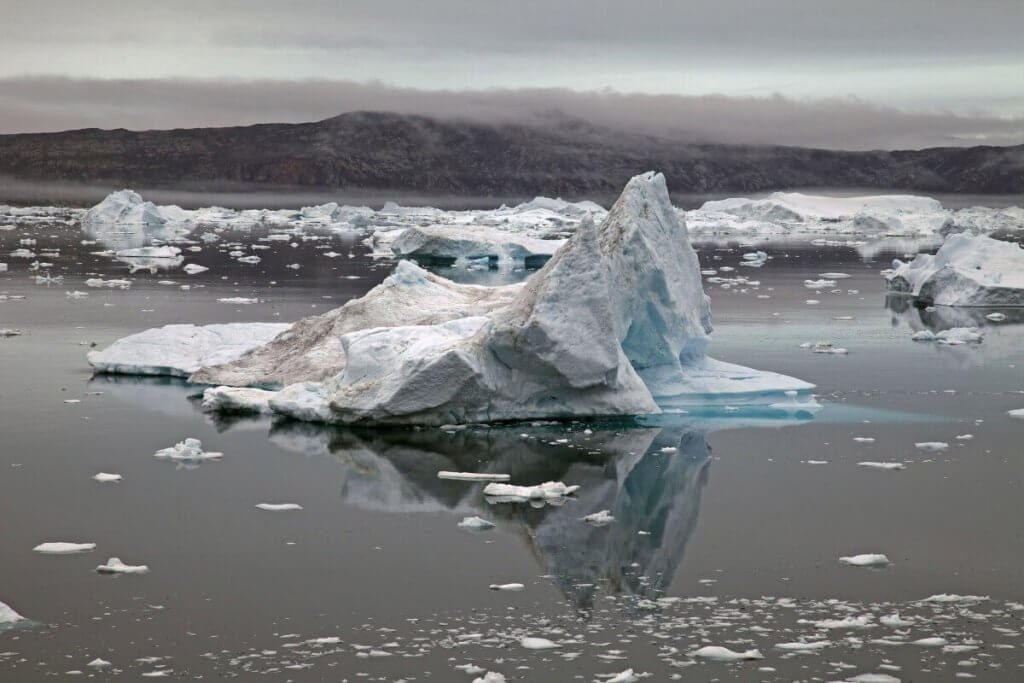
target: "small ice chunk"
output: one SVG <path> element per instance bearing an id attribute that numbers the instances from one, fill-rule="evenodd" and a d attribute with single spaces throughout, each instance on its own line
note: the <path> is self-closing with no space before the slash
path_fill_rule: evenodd
<path id="1" fill-rule="evenodd" d="M 439 471 L 436 476 L 440 479 L 466 481 L 492 481 L 501 482 L 508 481 L 512 478 L 510 474 L 478 473 L 446 471 Z"/>
<path id="2" fill-rule="evenodd" d="M 857 463 L 858 466 L 876 469 L 889 470 L 901 470 L 905 469 L 905 465 L 903 463 L 895 462 L 862 461 Z"/>
<path id="3" fill-rule="evenodd" d="M 851 683 L 901 683 L 901 679 L 888 674 L 880 673 L 867 673 L 854 676 L 855 677 L 844 679 Z"/>
<path id="4" fill-rule="evenodd" d="M 943 647 L 949 643 L 945 638 L 939 637 L 926 637 L 911 642 L 912 645 L 916 645 L 920 647 Z"/>
<path id="5" fill-rule="evenodd" d="M 894 628 L 905 628 L 914 625 L 915 621 L 901 617 L 898 612 L 892 613 L 894 614 L 882 616 L 879 620 L 882 625 Z"/>
<path id="6" fill-rule="evenodd" d="M 520 640 L 520 644 L 524 649 L 538 650 L 553 649 L 558 648 L 561 646 L 546 638 L 538 637 L 524 637 Z"/>
<path id="7" fill-rule="evenodd" d="M 506 679 L 503 674 L 497 672 L 489 671 L 482 677 L 479 677 L 474 679 L 473 683 L 506 683 Z"/>
<path id="8" fill-rule="evenodd" d="M 853 441 L 860 443 L 874 443 L 876 438 L 871 437 L 853 437 Z"/>
<path id="9" fill-rule="evenodd" d="M 738 652 L 722 646 L 704 646 L 690 653 L 691 656 L 697 657 L 708 660 L 725 662 L 745 660 L 754 660 L 763 659 L 763 656 L 759 649 L 754 649 Z"/>
<path id="10" fill-rule="evenodd" d="M 1010 417 L 1018 419 L 1024 419 L 1024 409 L 1014 409 L 1007 412 Z"/>
<path id="11" fill-rule="evenodd" d="M 198 462 L 222 458 L 224 453 L 218 452 L 207 452 L 202 450 L 202 444 L 200 440 L 189 437 L 171 447 L 165 448 L 158 451 L 153 456 L 157 458 L 188 462 Z"/>
<path id="12" fill-rule="evenodd" d="M 478 516 L 464 517 L 458 524 L 459 527 L 476 531 L 489 530 L 495 528 L 495 524 Z"/>
<path id="13" fill-rule="evenodd" d="M 999 312 L 994 312 L 988 314 L 985 316 L 987 320 L 995 322 L 1000 322 L 1004 321 L 1008 317 L 1004 314 Z"/>
<path id="14" fill-rule="evenodd" d="M 587 515 L 581 518 L 586 523 L 596 527 L 606 526 L 615 520 L 609 510 L 605 509 L 598 512 Z"/>
<path id="15" fill-rule="evenodd" d="M 531 500 L 543 500 L 563 498 L 570 495 L 580 488 L 577 485 L 568 486 L 561 482 L 553 482 L 549 481 L 535 486 L 521 486 L 498 483 L 489 483 L 483 491 L 484 495 L 494 498 L 500 499 L 504 502 L 523 502 Z"/>
<path id="16" fill-rule="evenodd" d="M 33 548 L 34 551 L 43 554 L 69 554 L 93 551 L 96 547 L 95 543 L 52 542 L 46 542 L 40 544 Z"/>
<path id="17" fill-rule="evenodd" d="M 104 564 L 97 566 L 95 571 L 99 573 L 110 574 L 142 574 L 146 573 L 150 570 L 147 565 L 130 565 L 124 564 L 119 558 L 113 557 Z"/>
<path id="18" fill-rule="evenodd" d="M 949 444 L 945 442 L 918 442 L 914 444 L 917 449 L 929 451 L 942 451 L 948 449 Z"/>
<path id="19" fill-rule="evenodd" d="M 255 508 L 266 511 L 294 511 L 304 509 L 301 505 L 293 503 L 282 503 L 278 504 L 268 503 L 260 503 L 255 505 Z"/>
<path id="20" fill-rule="evenodd" d="M 642 677 L 646 677 L 648 674 L 636 674 L 632 668 L 623 671 L 609 678 L 604 679 L 604 683 L 638 683 Z"/>
<path id="21" fill-rule="evenodd" d="M 774 646 L 777 649 L 788 651 L 807 652 L 827 648 L 833 644 L 831 640 L 819 640 L 808 642 L 791 642 L 779 643 Z"/>
<path id="22" fill-rule="evenodd" d="M 495 591 L 503 591 L 516 592 L 523 591 L 525 588 L 524 584 L 520 583 L 509 583 L 505 584 L 490 584 L 488 589 Z"/>
<path id="23" fill-rule="evenodd" d="M 119 474 L 100 472 L 93 476 L 92 479 L 98 482 L 105 483 L 122 482 L 123 476 Z"/>
<path id="24" fill-rule="evenodd" d="M 252 413 L 267 414 L 271 413 L 270 401 L 278 392 L 249 387 L 218 386 L 207 388 L 203 393 L 202 404 L 203 410 L 227 413 Z"/>
<path id="25" fill-rule="evenodd" d="M 223 303 L 247 305 L 251 304 L 255 304 L 259 302 L 259 299 L 255 297 L 222 297 L 217 299 L 218 302 Z"/>
<path id="26" fill-rule="evenodd" d="M 112 664 L 108 661 L 101 658 L 96 658 L 87 664 L 88 667 L 96 669 L 102 669 L 110 667 Z"/>
<path id="27" fill-rule="evenodd" d="M 852 566 L 877 568 L 887 566 L 891 564 L 889 559 L 885 554 L 871 553 L 866 554 L 860 554 L 852 556 L 843 556 L 838 559 L 840 563 Z"/>
<path id="28" fill-rule="evenodd" d="M 193 275 L 208 271 L 209 268 L 198 264 L 192 263 L 188 263 L 183 266 L 183 271 L 189 275 Z"/>

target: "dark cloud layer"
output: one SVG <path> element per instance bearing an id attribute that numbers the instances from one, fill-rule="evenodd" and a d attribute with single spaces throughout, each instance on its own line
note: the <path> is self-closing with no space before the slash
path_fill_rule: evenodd
<path id="1" fill-rule="evenodd" d="M 850 98 L 799 100 L 778 96 L 758 98 L 632 94 L 611 91 L 579 92 L 566 89 L 501 89 L 477 91 L 431 91 L 392 87 L 381 84 L 322 80 L 296 81 L 221 81 L 172 79 L 108 80 L 49 77 L 0 78 L 0 133 L 40 132 L 89 127 L 143 129 L 237 125 L 318 120 L 349 111 L 374 110 L 500 123 L 549 123 L 562 117 L 578 118 L 600 126 L 697 142 L 777 144 L 847 149 L 918 148 L 927 146 L 1024 143 L 1024 119 L 901 111 Z"/>

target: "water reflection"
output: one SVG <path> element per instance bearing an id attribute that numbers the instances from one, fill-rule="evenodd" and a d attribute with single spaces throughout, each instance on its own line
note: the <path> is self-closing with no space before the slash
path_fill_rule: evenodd
<path id="1" fill-rule="evenodd" d="M 695 527 L 710 454 L 704 431 L 687 426 L 595 428 L 587 435 L 580 426 L 569 431 L 564 423 L 535 427 L 472 428 L 451 435 L 437 430 L 352 431 L 288 422 L 274 425 L 269 438 L 283 449 L 308 455 L 330 455 L 343 466 L 340 495 L 347 503 L 371 510 L 400 513 L 450 511 L 492 519 L 504 528 L 517 531 L 532 550 L 545 573 L 552 575 L 565 595 L 581 608 L 590 608 L 597 588 L 616 593 L 657 596 L 666 590 Z M 576 496 L 559 505 L 493 504 L 482 495 L 483 485 L 437 479 L 439 470 L 462 470 L 510 474 L 514 483 L 530 484 L 553 480 L 581 486 Z M 593 527 L 581 521 L 582 516 L 608 509 L 616 520 L 606 527 Z"/>

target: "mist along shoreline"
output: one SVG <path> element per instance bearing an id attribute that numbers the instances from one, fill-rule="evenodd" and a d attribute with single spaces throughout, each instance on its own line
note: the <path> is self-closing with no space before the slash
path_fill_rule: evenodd
<path id="1" fill-rule="evenodd" d="M 189 209 L 217 206 L 234 209 L 294 209 L 330 202 L 353 205 L 365 205 L 378 211 L 388 201 L 407 206 L 430 206 L 447 210 L 467 210 L 493 208 L 503 204 L 514 205 L 534 199 L 526 195 L 482 196 L 436 195 L 384 189 L 355 189 L 226 183 L 218 183 L 199 186 L 182 185 L 163 187 L 131 187 L 156 204 L 173 204 Z M 978 205 L 996 208 L 1024 205 L 1024 194 L 932 193 L 903 189 L 881 190 L 876 188 L 796 187 L 756 193 L 729 192 L 713 193 L 669 193 L 674 205 L 687 210 L 699 208 L 704 202 L 744 196 L 754 199 L 769 196 L 773 191 L 841 196 L 882 195 L 909 195 L 928 196 L 938 200 L 945 207 L 955 209 Z M 52 181 L 30 181 L 0 176 L 0 203 L 18 206 L 57 206 L 73 208 L 89 208 L 103 200 L 109 193 L 123 188 L 117 184 Z M 562 196 L 569 201 L 590 200 L 607 207 L 614 201 L 615 195 Z"/>

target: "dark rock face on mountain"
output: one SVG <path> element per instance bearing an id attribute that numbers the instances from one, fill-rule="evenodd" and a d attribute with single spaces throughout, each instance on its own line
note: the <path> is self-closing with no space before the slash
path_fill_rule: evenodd
<path id="1" fill-rule="evenodd" d="M 634 173 L 653 168 L 663 171 L 674 191 L 685 193 L 739 193 L 821 186 L 911 190 L 923 192 L 1024 193 L 1024 147 L 935 148 L 917 151 L 850 152 L 786 147 L 687 144 L 666 139 L 629 135 L 568 120 L 549 127 L 481 124 L 384 113 L 356 112 L 313 123 L 157 131 L 91 130 L 0 136 L 0 176 L 32 181 L 99 182 L 138 187 L 203 187 L 229 183 L 475 196 L 546 195 L 578 199 L 611 197 Z"/>

